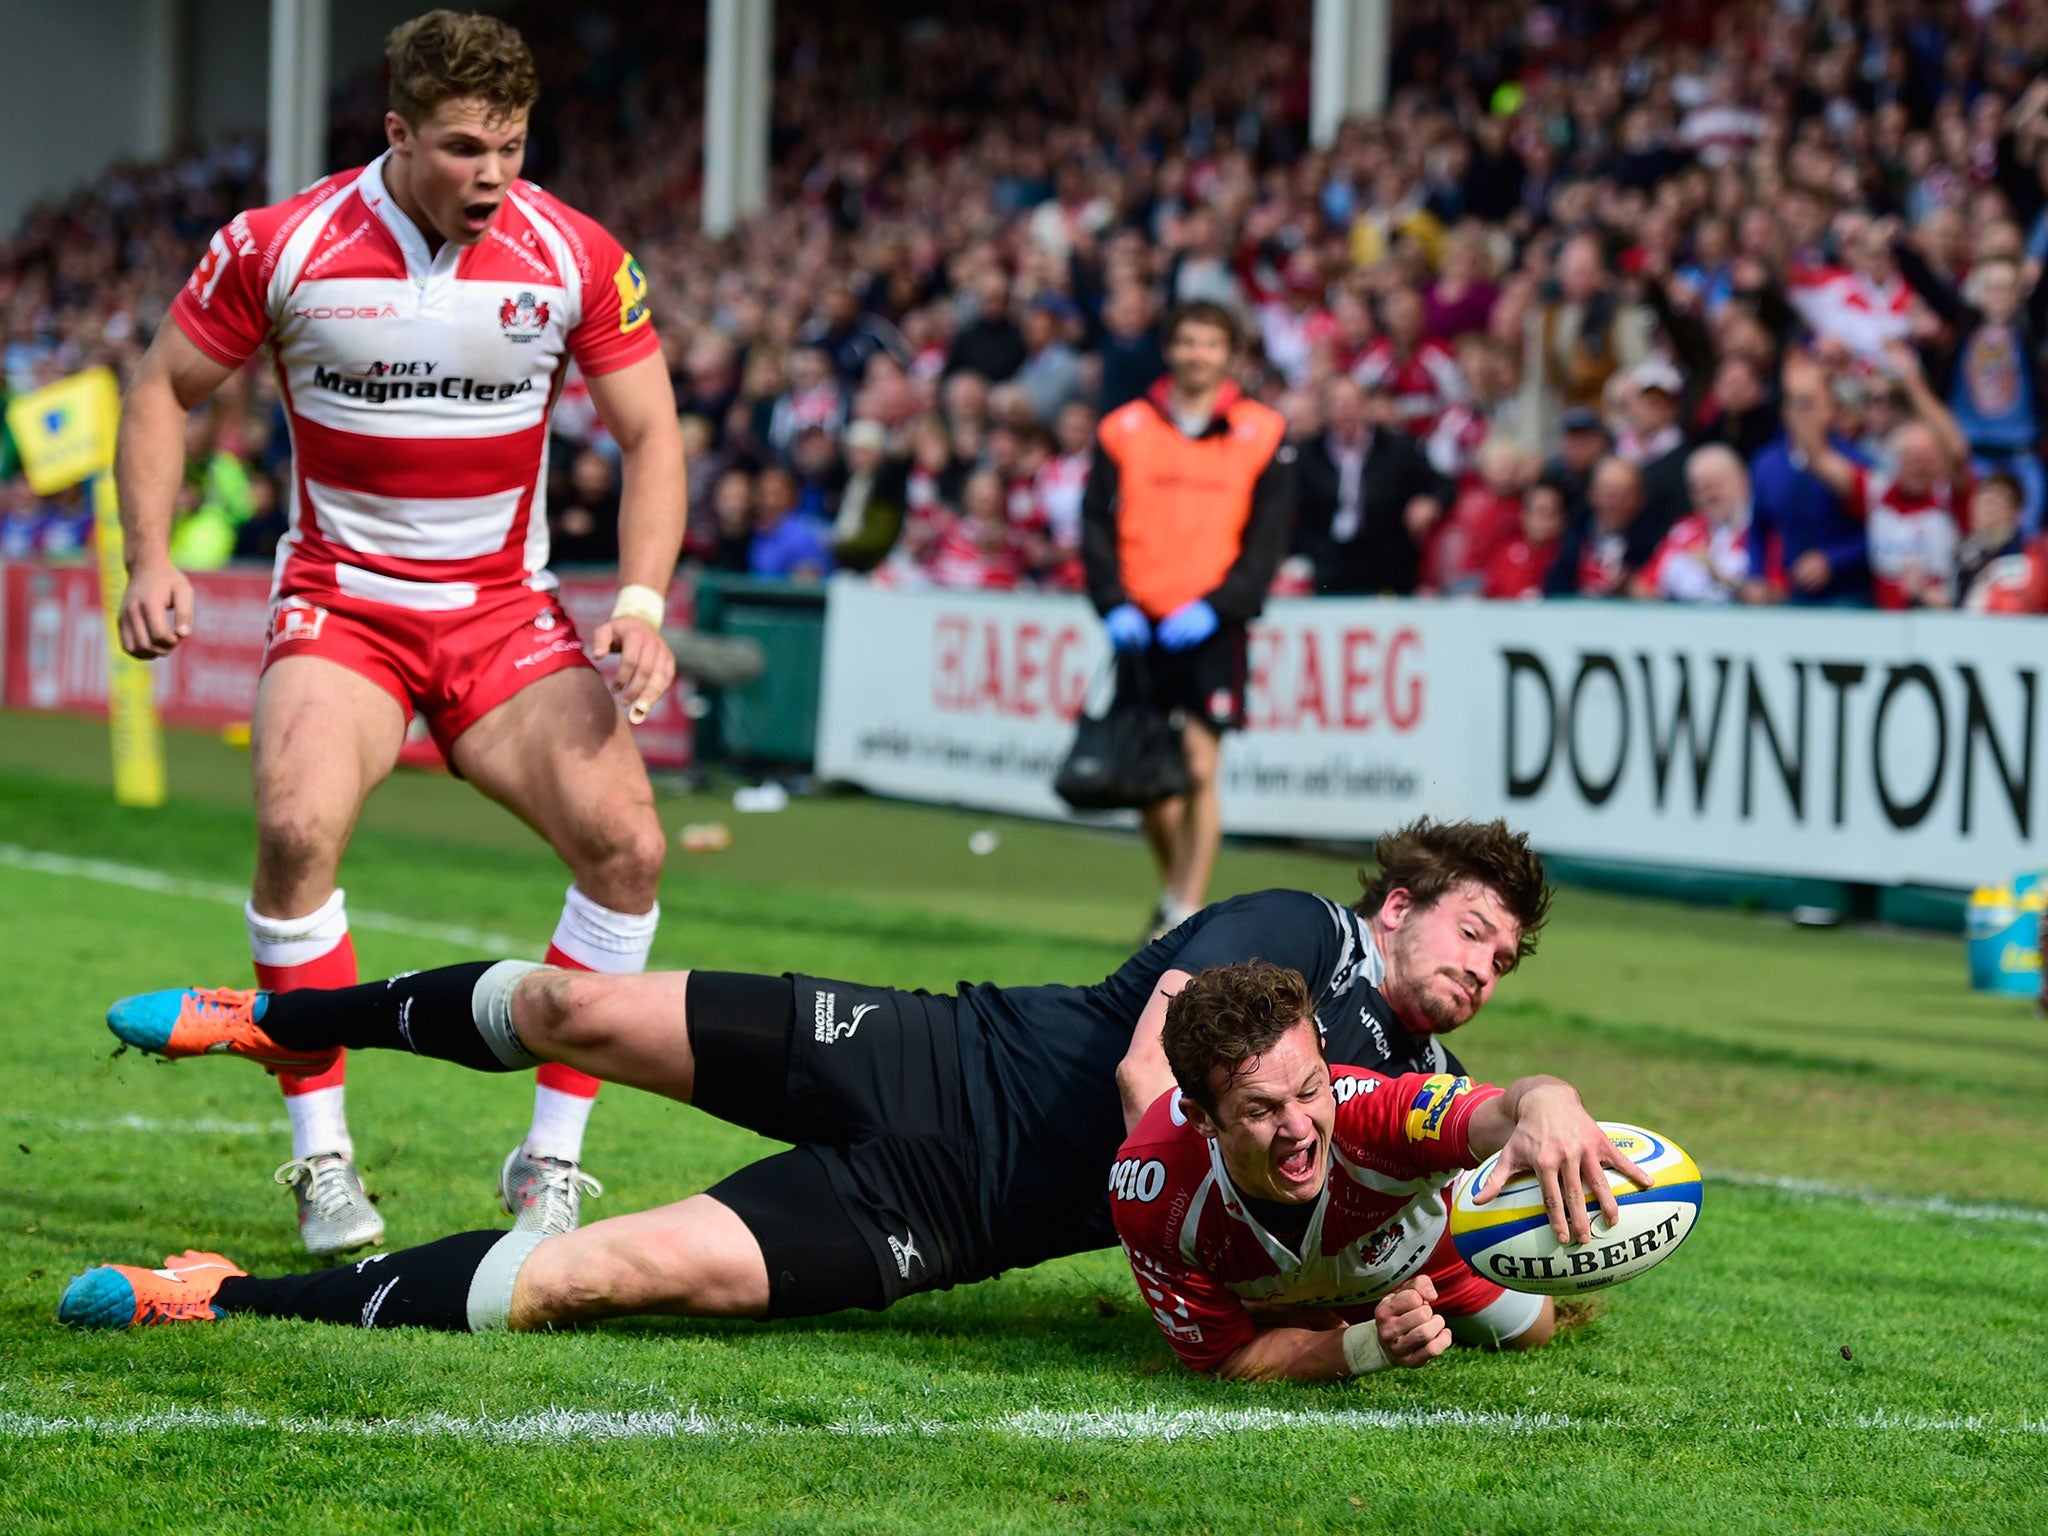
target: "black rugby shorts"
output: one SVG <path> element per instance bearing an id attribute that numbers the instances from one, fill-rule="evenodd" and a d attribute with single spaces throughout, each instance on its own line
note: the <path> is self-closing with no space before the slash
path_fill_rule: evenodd
<path id="1" fill-rule="evenodd" d="M 985 1278 L 999 1271 L 981 1212 L 982 1158 L 975 1139 L 959 1057 L 955 998 L 793 975 L 776 978 L 698 971 L 690 976 L 686 1006 L 697 1075 L 694 1103 L 707 1112 L 796 1147 L 741 1170 L 707 1191 L 736 1212 L 762 1245 L 770 1276 L 770 1316 L 812 1315 L 852 1307 L 882 1308 L 907 1295 Z"/>
<path id="2" fill-rule="evenodd" d="M 1208 639 L 1182 652 L 1168 651 L 1153 643 L 1143 655 L 1151 700 L 1178 725 L 1182 719 L 1199 720 L 1219 735 L 1244 726 L 1248 647 L 1246 625 L 1224 620 Z"/>

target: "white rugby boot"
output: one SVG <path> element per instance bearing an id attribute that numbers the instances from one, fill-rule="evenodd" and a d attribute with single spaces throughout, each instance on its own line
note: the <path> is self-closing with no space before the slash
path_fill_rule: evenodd
<path id="1" fill-rule="evenodd" d="M 314 1154 L 282 1164 L 274 1173 L 275 1182 L 293 1188 L 302 1243 L 308 1252 L 317 1256 L 339 1254 L 382 1242 L 386 1226 L 368 1195 L 354 1163 L 340 1152 Z"/>
<path id="2" fill-rule="evenodd" d="M 523 1143 L 510 1152 L 502 1167 L 499 1187 L 504 1210 L 515 1217 L 514 1231 L 558 1235 L 576 1230 L 580 1222 L 580 1205 L 584 1194 L 601 1199 L 604 1186 L 575 1162 L 553 1157 L 528 1155 Z"/>

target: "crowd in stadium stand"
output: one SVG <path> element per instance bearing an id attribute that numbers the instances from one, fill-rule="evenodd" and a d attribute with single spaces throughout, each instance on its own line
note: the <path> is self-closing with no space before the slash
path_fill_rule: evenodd
<path id="1" fill-rule="evenodd" d="M 1079 510 L 1096 420 L 1159 378 L 1161 314 L 1178 301 L 1216 298 L 1243 315 L 1251 340 L 1238 382 L 1283 412 L 1299 449 L 1298 510 L 1279 590 L 2045 610 L 2042 342 L 2048 338 L 2048 7 L 1988 0 L 1402 1 L 1396 11 L 1390 111 L 1309 149 L 1309 8 L 1239 0 L 985 0 L 892 11 L 789 0 L 778 6 L 772 208 L 720 243 L 697 232 L 703 6 L 537 9 L 518 16 L 544 66 L 530 172 L 619 232 L 647 268 L 689 438 L 692 556 L 709 568 L 806 579 L 847 568 L 906 586 L 1079 588 Z M 34 214 L 0 253 L 7 388 L 17 391 L 99 360 L 130 367 L 213 226 L 261 196 L 259 151 L 238 140 L 156 167 L 116 167 L 89 191 Z M 189 564 L 266 554 L 283 527 L 276 491 L 284 443 L 268 377 L 256 369 L 195 424 L 178 557 Z M 556 416 L 550 509 L 558 563 L 607 560 L 615 551 L 616 456 L 573 381 Z M 75 550 L 85 527 L 76 499 L 43 505 L 7 467 L 0 558 Z M 337 95 L 333 159 L 358 164 L 380 147 L 380 85 L 367 77 Z"/>

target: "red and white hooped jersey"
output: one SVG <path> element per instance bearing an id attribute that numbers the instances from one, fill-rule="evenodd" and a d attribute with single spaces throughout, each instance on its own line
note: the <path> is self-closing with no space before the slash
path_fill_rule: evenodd
<path id="1" fill-rule="evenodd" d="M 1701 512 L 1693 512 L 1675 522 L 1640 573 L 1644 582 L 1657 597 L 1684 602 L 1729 602 L 1750 575 L 1750 540 L 1754 530 L 1747 507 L 1739 523 L 1717 523 Z"/>
<path id="2" fill-rule="evenodd" d="M 1383 390 L 1391 395 L 1398 427 L 1420 441 L 1429 439 L 1444 411 L 1470 397 L 1470 391 L 1453 352 L 1442 343 L 1428 338 L 1419 342 L 1405 358 L 1398 354 L 1391 339 L 1383 337 L 1370 346 L 1352 374 L 1362 388 Z"/>
<path id="3" fill-rule="evenodd" d="M 1952 589 L 1956 576 L 1964 519 L 1975 484 L 1967 469 L 1955 479 L 1937 482 L 1926 495 L 1909 495 L 1894 478 L 1857 466 L 1853 494 L 1846 500 L 1849 514 L 1864 521 L 1875 607 L 1882 609 L 1905 609 L 1915 605 L 1920 587 L 1930 581 Z"/>
<path id="4" fill-rule="evenodd" d="M 172 317 L 202 352 L 237 367 L 269 343 L 293 439 L 292 527 L 278 552 L 278 590 L 313 596 L 330 591 L 419 611 L 471 607 L 480 591 L 519 585 L 550 589 L 544 491 L 549 411 L 571 360 L 588 376 L 615 371 L 658 351 L 640 267 L 602 227 L 524 180 L 515 182 L 484 239 L 469 247 L 444 242 L 436 252 L 392 197 L 383 176 L 388 154 L 365 168 L 329 176 L 286 203 L 241 213 L 217 234 L 172 307 Z"/>
<path id="5" fill-rule="evenodd" d="M 1453 1074 L 1384 1076 L 1359 1068 L 1332 1066 L 1332 1091 L 1338 1103 L 1328 1182 L 1312 1209 L 1297 1252 L 1263 1228 L 1230 1181 L 1217 1146 L 1186 1121 L 1175 1089 L 1156 1100 L 1124 1143 L 1110 1174 L 1111 1213 L 1141 1293 L 1178 1357 L 1196 1371 L 1214 1370 L 1254 1336 L 1256 1314 L 1309 1308 L 1363 1321 L 1376 1301 L 1425 1267 L 1447 1228 L 1449 1175 L 1471 1165 L 1468 1128 L 1471 1113 L 1501 1091 Z"/>

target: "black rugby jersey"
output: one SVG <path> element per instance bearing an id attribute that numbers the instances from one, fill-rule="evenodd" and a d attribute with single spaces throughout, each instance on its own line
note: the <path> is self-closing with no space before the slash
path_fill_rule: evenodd
<path id="1" fill-rule="evenodd" d="M 1385 965 L 1358 914 L 1312 892 L 1268 889 L 1207 907 L 1133 957 L 1093 987 L 961 985 L 958 1021 L 965 1086 L 983 1162 L 983 1214 L 1009 1268 L 1116 1243 L 1107 1200 L 1107 1178 L 1126 1133 L 1115 1077 L 1138 1019 L 1162 975 L 1171 968 L 1195 973 L 1217 965 L 1260 959 L 1300 971 L 1311 989 L 1328 1060 L 1391 1075 L 1465 1070 L 1439 1039 L 1403 1028 L 1379 991 Z"/>

